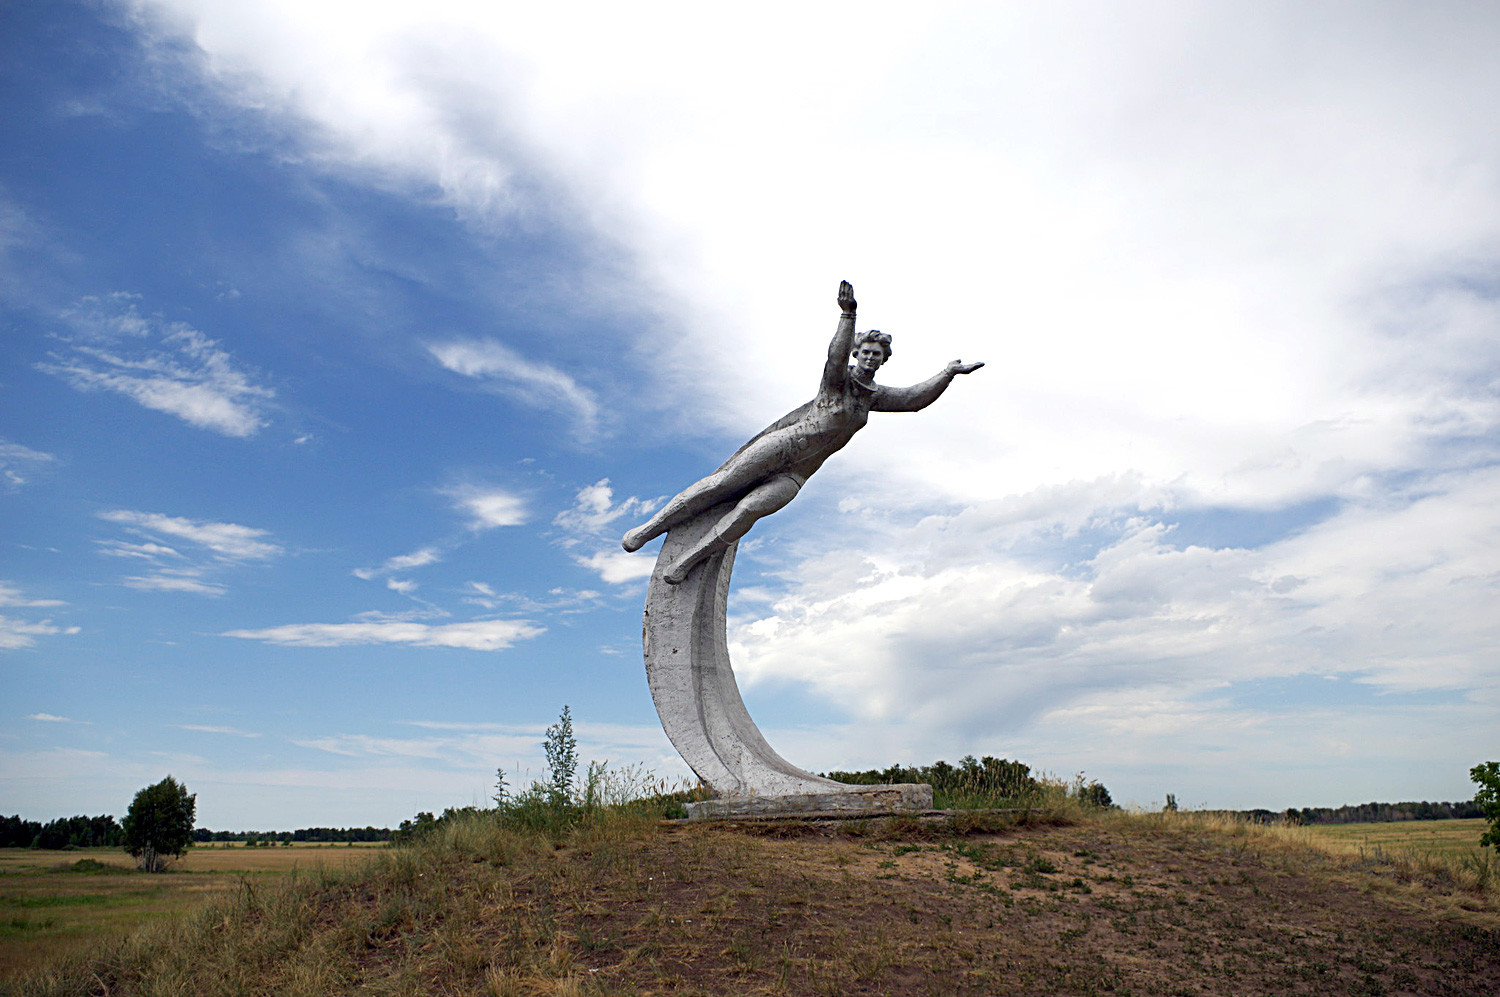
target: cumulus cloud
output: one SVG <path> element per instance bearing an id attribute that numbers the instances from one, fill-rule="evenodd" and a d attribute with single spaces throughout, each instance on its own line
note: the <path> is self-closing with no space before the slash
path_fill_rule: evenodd
<path id="1" fill-rule="evenodd" d="M 53 455 L 34 450 L 25 446 L 0 439 L 0 474 L 11 488 L 17 488 L 27 483 L 37 468 L 55 463 L 56 459 Z"/>
<path id="2" fill-rule="evenodd" d="M 622 551 L 600 551 L 586 555 L 575 555 L 575 561 L 582 566 L 597 573 L 606 584 L 622 584 L 650 576 L 655 564 L 655 554 L 629 553 Z"/>
<path id="3" fill-rule="evenodd" d="M 599 406 L 592 392 L 578 385 L 571 376 L 548 365 L 526 359 L 509 347 L 493 339 L 428 344 L 431 355 L 446 369 L 494 387 L 496 391 L 513 397 L 523 404 L 549 411 L 559 412 L 574 423 L 578 435 L 586 439 L 594 436 L 598 430 Z"/>
<path id="4" fill-rule="evenodd" d="M 553 518 L 553 525 L 562 532 L 556 541 L 569 551 L 575 563 L 597 573 L 607 584 L 622 584 L 650 576 L 654 563 L 654 555 L 626 553 L 619 549 L 619 537 L 633 520 L 645 518 L 660 503 L 657 499 L 644 500 L 634 496 L 615 502 L 609 479 L 604 478 L 579 490 L 571 507 L 560 512 Z"/>
<path id="5" fill-rule="evenodd" d="M 1449 704 L 1391 714 L 1422 725 L 1446 714 L 1448 723 L 1391 732 L 1417 742 L 1454 727 L 1473 728 L 1475 713 L 1500 703 L 1500 674 L 1485 651 L 1500 641 L 1500 624 L 1489 611 L 1500 575 L 1500 541 L 1490 509 L 1500 497 L 1500 469 L 1489 468 L 1435 480 L 1396 501 L 1350 502 L 1322 518 L 1253 548 L 1179 540 L 1176 528 L 1128 513 L 1078 532 L 1012 521 L 983 507 L 867 534 L 868 547 L 839 549 L 803 563 L 771 607 L 738 620 L 730 641 L 739 672 L 750 689 L 762 683 L 800 685 L 877 729 L 899 728 L 906 739 L 926 745 L 964 744 L 1079 744 L 1081 735 L 1055 740 L 1070 723 L 1116 731 L 1135 745 L 1177 750 L 1179 761 L 1199 760 L 1221 733 L 1275 727 L 1307 752 L 1321 750 L 1323 733 L 1311 728 L 1299 735 L 1241 691 L 1315 678 L 1307 709 L 1328 711 L 1347 696 L 1337 679 L 1394 701 L 1411 693 L 1452 698 Z M 1061 543 L 1076 555 L 1065 563 L 1038 545 L 1038 537 Z M 1204 745 L 1191 754 L 1177 741 L 1199 734 Z M 1435 741 L 1420 748 L 1423 758 L 1439 754 Z"/>
<path id="6" fill-rule="evenodd" d="M 119 393 L 150 409 L 173 415 L 196 427 L 233 437 L 251 437 L 267 424 L 264 408 L 275 392 L 255 382 L 218 343 L 186 324 L 141 316 L 128 295 L 88 300 L 67 316 L 80 337 L 95 341 L 70 341 L 67 350 L 53 353 L 49 361 L 37 364 L 38 369 L 62 378 L 80 391 L 104 390 Z"/>
<path id="7" fill-rule="evenodd" d="M 293 624 L 253 630 L 232 630 L 221 635 L 287 646 L 322 647 L 380 644 L 392 644 L 422 647 L 450 647 L 489 651 L 505 650 L 519 641 L 535 638 L 545 632 L 544 628 L 525 620 L 489 620 L 437 625 L 397 621 L 375 621 L 327 624 Z"/>
<path id="8" fill-rule="evenodd" d="M 498 487 L 463 486 L 447 491 L 456 507 L 470 516 L 470 528 L 478 530 L 524 524 L 529 518 L 525 499 Z"/>

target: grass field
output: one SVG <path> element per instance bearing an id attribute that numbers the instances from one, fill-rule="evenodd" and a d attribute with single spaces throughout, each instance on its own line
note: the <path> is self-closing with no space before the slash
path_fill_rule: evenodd
<path id="1" fill-rule="evenodd" d="M 1340 849 L 1374 856 L 1401 851 L 1410 851 L 1457 857 L 1463 855 L 1479 855 L 1481 851 L 1478 842 L 1486 826 L 1484 818 L 1424 821 L 1411 821 L 1307 826 L 1304 830 L 1314 842 L 1325 843 Z"/>
<path id="2" fill-rule="evenodd" d="M 816 994 L 1062 995 L 1441 994 L 1472 997 L 1500 978 L 1500 885 L 1445 877 L 1441 869 L 1363 857 L 1304 828 L 1263 827 L 1208 814 L 1124 814 L 1073 808 L 1050 812 L 833 825 L 669 824 L 640 813 L 544 831 L 510 826 L 485 813 L 445 825 L 417 845 L 396 849 L 323 849 L 370 860 L 312 875 L 281 875 L 291 861 L 318 860 L 318 849 L 229 849 L 192 856 L 221 870 L 156 876 L 47 870 L 17 875 L 123 882 L 170 890 L 178 883 L 249 884 L 212 896 L 197 915 L 163 918 L 125 941 L 49 961 L 43 972 L 0 982 L 0 991 L 27 997 L 155 995 L 346 994 L 608 997 Z M 168 910 L 203 902 L 179 893 L 156 898 Z M 108 895 L 103 886 L 37 895 Z M 109 911 L 108 901 L 74 904 Z"/>
<path id="3" fill-rule="evenodd" d="M 336 845 L 259 848 L 196 846 L 164 873 L 152 875 L 136 872 L 133 859 L 123 850 L 102 848 L 61 851 L 0 848 L 0 977 L 8 976 L 70 950 L 129 931 L 162 918 L 199 910 L 210 900 L 238 889 L 241 883 L 285 876 L 294 868 L 343 867 L 368 856 L 373 845 Z"/>

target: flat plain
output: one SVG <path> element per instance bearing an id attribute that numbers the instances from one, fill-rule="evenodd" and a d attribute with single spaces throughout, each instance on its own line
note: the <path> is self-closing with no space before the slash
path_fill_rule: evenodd
<path id="1" fill-rule="evenodd" d="M 209 900 L 226 895 L 247 882 L 270 882 L 298 868 L 343 868 L 368 856 L 372 845 L 297 844 L 290 847 L 247 847 L 218 844 L 194 847 L 165 873 L 149 875 L 136 872 L 134 860 L 120 848 L 96 848 L 59 851 L 11 848 L 0 849 L 0 979 L 93 942 L 120 936 L 151 922 L 201 909 Z"/>
<path id="2" fill-rule="evenodd" d="M 1304 830 L 1312 842 L 1371 856 L 1411 852 L 1453 856 L 1479 856 L 1482 852 L 1478 843 L 1487 823 L 1482 818 L 1422 821 L 1405 821 L 1306 826 Z"/>

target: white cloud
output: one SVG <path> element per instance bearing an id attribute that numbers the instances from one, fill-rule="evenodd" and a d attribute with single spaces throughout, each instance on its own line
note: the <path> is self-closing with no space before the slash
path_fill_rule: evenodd
<path id="1" fill-rule="evenodd" d="M 61 377 L 80 391 L 105 390 L 122 394 L 145 407 L 181 418 L 191 425 L 232 437 L 250 437 L 266 425 L 265 403 L 275 396 L 272 390 L 255 383 L 216 342 L 186 324 L 141 317 L 127 296 L 114 296 L 106 300 L 88 299 L 67 318 L 82 336 L 111 343 L 109 349 L 81 342 L 71 342 L 67 351 L 53 354 L 50 362 L 36 364 L 39 370 Z"/>
<path id="2" fill-rule="evenodd" d="M 393 572 L 406 571 L 440 562 L 443 557 L 443 552 L 435 546 L 425 546 L 409 554 L 394 556 L 388 559 L 377 568 L 359 568 L 352 571 L 355 576 L 364 580 L 370 580 Z"/>
<path id="3" fill-rule="evenodd" d="M 525 359 L 509 347 L 493 339 L 429 344 L 427 348 L 433 357 L 448 370 L 495 386 L 500 392 L 514 397 L 523 404 L 549 411 L 559 411 L 573 422 L 580 437 L 587 439 L 598 433 L 599 407 L 593 394 L 577 384 L 571 376 L 550 366 Z"/>
<path id="4" fill-rule="evenodd" d="M 19 587 L 7 581 L 0 580 L 0 607 L 50 608 L 66 605 L 64 601 L 52 599 L 28 599 Z"/>
<path id="5" fill-rule="evenodd" d="M 0 650 L 14 650 L 34 647 L 39 637 L 76 634 L 81 631 L 79 626 L 57 626 L 49 619 L 35 621 L 0 615 Z M 68 605 L 59 599 L 29 599 L 18 586 L 6 581 L 0 581 L 0 607 L 20 609 L 52 608 Z"/>
<path id="6" fill-rule="evenodd" d="M 628 554 L 619 549 L 620 534 L 636 520 L 643 519 L 660 503 L 655 499 L 645 500 L 632 496 L 616 503 L 608 479 L 604 478 L 576 492 L 574 505 L 554 516 L 553 525 L 564 531 L 557 542 L 569 549 L 575 563 L 597 573 L 607 584 L 621 584 L 650 576 L 654 563 L 654 554 Z"/>
<path id="7" fill-rule="evenodd" d="M 80 628 L 76 626 L 59 627 L 47 620 L 33 622 L 0 615 L 0 650 L 11 650 L 28 648 L 35 646 L 37 637 L 58 635 L 72 635 L 80 632 Z"/>
<path id="8" fill-rule="evenodd" d="M 216 597 L 221 596 L 228 590 L 224 584 L 203 580 L 200 573 L 192 570 L 175 572 L 164 570 L 153 575 L 139 576 L 123 576 L 120 582 L 127 587 L 141 591 L 180 592 Z"/>
<path id="9" fill-rule="evenodd" d="M 609 478 L 604 478 L 579 490 L 576 494 L 574 505 L 554 516 L 553 524 L 565 532 L 564 544 L 571 545 L 587 540 L 596 540 L 609 537 L 618 542 L 619 537 L 611 535 L 624 532 L 623 527 L 630 523 L 620 521 L 646 517 L 655 507 L 659 500 L 645 500 L 632 496 L 615 504 Z"/>
<path id="10" fill-rule="evenodd" d="M 99 552 L 104 555 L 138 560 L 152 569 L 148 573 L 124 576 L 120 582 L 127 587 L 141 591 L 175 592 L 217 597 L 227 592 L 226 586 L 211 577 L 211 573 L 250 562 L 269 560 L 282 554 L 284 548 L 271 540 L 269 531 L 232 523 L 198 520 L 130 510 L 110 510 L 97 514 L 100 519 L 124 526 L 128 532 L 144 538 L 144 542 L 117 540 L 98 540 Z M 191 556 L 161 542 L 161 536 L 175 537 L 196 547 Z"/>
<path id="11" fill-rule="evenodd" d="M 378 644 L 396 644 L 423 647 L 449 647 L 491 651 L 507 649 L 518 641 L 534 638 L 545 632 L 545 628 L 523 620 L 491 620 L 439 625 L 431 625 L 413 622 L 369 622 L 330 624 L 294 624 L 254 630 L 233 630 L 221 635 L 289 646 L 326 647 Z"/>
<path id="12" fill-rule="evenodd" d="M 395 556 L 387 560 L 382 566 L 383 571 L 405 571 L 435 563 L 441 560 L 442 554 L 435 547 L 425 547 L 406 555 Z"/>
<path id="13" fill-rule="evenodd" d="M 25 716 L 25 719 L 39 722 L 56 723 L 88 723 L 84 721 L 76 721 L 66 717 L 45 713 L 36 713 Z"/>
<path id="14" fill-rule="evenodd" d="M 737 622 L 730 645 L 745 686 L 797 684 L 860 720 L 845 735 L 867 756 L 889 731 L 935 751 L 958 742 L 982 751 L 1020 743 L 1056 752 L 1069 725 L 1119 735 L 1097 758 L 1115 758 L 1128 742 L 1133 756 L 1190 767 L 1206 764 L 1220 738 L 1248 747 L 1255 732 L 1276 729 L 1283 753 L 1315 757 L 1327 747 L 1317 726 L 1298 732 L 1282 712 L 1242 703 L 1236 688 L 1315 677 L 1320 685 L 1301 709 L 1327 715 L 1347 696 L 1330 675 L 1377 696 L 1434 695 L 1450 703 L 1391 712 L 1413 726 L 1391 731 L 1428 759 L 1444 755 L 1443 739 L 1459 725 L 1473 748 L 1475 714 L 1500 704 L 1500 673 L 1487 649 L 1500 645 L 1500 622 L 1491 611 L 1500 574 L 1500 537 L 1492 511 L 1500 497 L 1500 467 L 1434 480 L 1399 502 L 1351 503 L 1322 521 L 1256 549 L 1182 543 L 1162 524 L 1127 515 L 1080 533 L 1011 519 L 985 506 L 901 528 L 865 519 L 864 545 L 822 555 L 799 566 L 774 606 Z M 1038 544 L 1038 537 L 1078 552 L 1066 565 Z"/>
<path id="15" fill-rule="evenodd" d="M 525 499 L 512 493 L 499 488 L 472 486 L 461 486 L 446 492 L 459 509 L 467 513 L 471 518 L 470 526 L 474 529 L 484 529 L 525 524 L 528 518 Z"/>
<path id="16" fill-rule="evenodd" d="M 183 730 L 198 732 L 229 735 L 247 738 L 257 738 L 262 736 L 258 733 L 246 732 L 233 727 L 224 726 L 189 724 L 174 725 Z"/>
<path id="17" fill-rule="evenodd" d="M 0 438 L 0 476 L 13 488 L 19 487 L 29 482 L 29 476 L 38 465 L 48 465 L 56 462 L 56 457 Z"/>
<path id="18" fill-rule="evenodd" d="M 231 523 L 197 520 L 160 514 L 126 510 L 113 510 L 98 513 L 99 519 L 124 525 L 139 534 L 164 534 L 185 540 L 205 548 L 221 560 L 232 562 L 251 560 L 265 560 L 279 555 L 284 551 L 280 546 L 265 539 L 270 531 Z"/>
<path id="19" fill-rule="evenodd" d="M 397 579 L 391 578 L 386 580 L 386 585 L 388 589 L 403 595 L 409 595 L 417 590 L 419 584 L 414 581 L 407 579 Z"/>
<path id="20" fill-rule="evenodd" d="M 585 556 L 575 555 L 575 562 L 597 573 L 606 584 L 622 584 L 651 576 L 655 563 L 655 553 L 628 553 L 621 551 L 599 551 Z"/>
<path id="21" fill-rule="evenodd" d="M 99 553 L 106 556 L 138 558 L 152 561 L 162 558 L 183 558 L 182 554 L 173 548 L 157 543 L 135 543 L 117 540 L 95 540 L 96 544 L 100 547 Z"/>

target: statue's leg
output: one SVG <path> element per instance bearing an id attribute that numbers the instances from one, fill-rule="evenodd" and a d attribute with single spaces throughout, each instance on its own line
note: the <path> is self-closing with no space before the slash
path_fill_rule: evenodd
<path id="1" fill-rule="evenodd" d="M 671 500 L 646 523 L 626 533 L 621 544 L 625 550 L 633 552 L 678 524 L 711 507 L 756 489 L 759 483 L 784 470 L 788 464 L 788 454 L 798 454 L 794 446 L 790 447 L 785 430 L 769 434 L 755 441 L 716 471 L 685 489 Z"/>
<path id="2" fill-rule="evenodd" d="M 706 558 L 727 548 L 746 534 L 756 521 L 782 508 L 794 498 L 800 489 L 802 481 L 791 474 L 779 474 L 758 486 L 749 493 L 690 549 L 678 557 L 663 576 L 666 583 L 679 584 L 694 566 Z"/>

